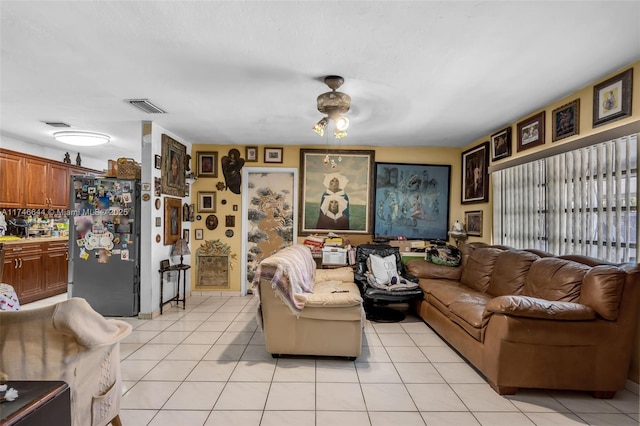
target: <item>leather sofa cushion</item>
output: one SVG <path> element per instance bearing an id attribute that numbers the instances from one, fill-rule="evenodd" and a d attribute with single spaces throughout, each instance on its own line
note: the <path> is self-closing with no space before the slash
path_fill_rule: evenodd
<path id="1" fill-rule="evenodd" d="M 458 281 L 460 278 L 462 271 L 462 267 L 458 266 L 452 267 L 450 266 L 438 265 L 419 259 L 416 259 L 406 262 L 406 272 L 411 275 L 419 278 L 432 279 L 446 279 Z"/>
<path id="2" fill-rule="evenodd" d="M 568 260 L 549 257 L 537 260 L 532 264 L 523 289 L 522 295 L 552 301 L 577 302 L 580 296 L 580 290 L 583 278 L 591 267 Z"/>
<path id="3" fill-rule="evenodd" d="M 490 294 L 495 296 L 508 295 L 517 295 L 521 294 L 528 273 L 532 263 L 541 257 L 537 255 L 526 251 L 512 250 L 501 252 L 497 259 L 491 275 L 491 279 L 487 291 Z"/>
<path id="4" fill-rule="evenodd" d="M 493 299 L 487 303 L 485 317 L 495 313 L 529 318 L 562 320 L 591 320 L 595 319 L 595 311 L 588 306 L 577 303 L 552 301 L 524 296 L 501 296 Z"/>
<path id="5" fill-rule="evenodd" d="M 489 286 L 491 276 L 496 260 L 503 250 L 496 248 L 477 248 L 469 256 L 463 269 L 461 276 L 461 283 L 475 290 L 482 292 L 486 292 Z"/>
<path id="6" fill-rule="evenodd" d="M 450 286 L 439 286 L 431 289 L 430 297 L 439 301 L 443 305 L 449 307 L 453 303 L 459 302 L 460 303 L 466 303 L 485 304 L 493 297 L 485 293 L 478 292 L 463 286 L 456 287 Z"/>
<path id="7" fill-rule="evenodd" d="M 626 278 L 626 273 L 618 267 L 610 265 L 594 266 L 585 276 L 583 280 L 579 302 L 591 307 L 602 317 L 607 320 L 614 321 L 618 318 L 620 301 Z"/>
<path id="8" fill-rule="evenodd" d="M 455 302 L 449 306 L 450 312 L 449 318 L 460 326 L 475 339 L 482 342 L 482 325 L 483 313 L 485 309 L 485 303 Z"/>

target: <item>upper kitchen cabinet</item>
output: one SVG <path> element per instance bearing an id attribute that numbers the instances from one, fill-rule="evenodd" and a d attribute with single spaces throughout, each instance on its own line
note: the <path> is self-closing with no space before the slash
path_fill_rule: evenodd
<path id="1" fill-rule="evenodd" d="M 24 183 L 21 179 L 23 175 L 24 161 L 24 157 L 14 153 L 4 151 L 0 151 L 0 207 L 9 208 L 20 208 L 24 207 Z"/>
<path id="2" fill-rule="evenodd" d="M 0 207 L 7 208 L 42 209 L 66 209 L 69 205 L 69 176 L 73 174 L 100 174 L 98 171 L 84 168 L 61 162 L 46 159 L 7 150 L 0 150 Z"/>

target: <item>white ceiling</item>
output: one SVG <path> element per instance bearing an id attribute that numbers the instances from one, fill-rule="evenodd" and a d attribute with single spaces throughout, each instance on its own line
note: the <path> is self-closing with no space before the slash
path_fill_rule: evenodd
<path id="1" fill-rule="evenodd" d="M 341 90 L 352 97 L 351 126 L 343 145 L 385 146 L 464 146 L 633 62 L 640 59 L 640 1 L 268 1 L 0 1 L 1 24 L 0 127 L 3 136 L 47 146 L 55 144 L 51 136 L 57 130 L 42 121 L 63 121 L 77 129 L 104 132 L 114 137 L 110 144 L 82 152 L 99 158 L 140 157 L 141 120 L 151 120 L 192 144 L 287 145 L 325 144 L 310 128 L 323 116 L 316 109 L 316 96 L 329 90 L 321 80 L 330 73 L 346 78 Z M 169 113 L 163 115 L 143 113 L 123 101 L 132 98 L 147 98 Z M 590 114 L 590 105 L 583 105 L 583 113 Z"/>

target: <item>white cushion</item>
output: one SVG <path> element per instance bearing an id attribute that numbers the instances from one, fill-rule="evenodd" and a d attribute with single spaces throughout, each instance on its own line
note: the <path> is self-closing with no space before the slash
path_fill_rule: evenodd
<path id="1" fill-rule="evenodd" d="M 370 254 L 367 261 L 369 270 L 375 279 L 376 283 L 379 285 L 389 285 L 399 283 L 399 277 L 396 265 L 396 256 L 393 254 L 387 256 L 383 258 L 380 256 L 374 254 Z"/>

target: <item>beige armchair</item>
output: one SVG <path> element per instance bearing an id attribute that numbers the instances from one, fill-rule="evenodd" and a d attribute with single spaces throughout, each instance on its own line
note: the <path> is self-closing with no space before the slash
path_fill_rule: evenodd
<path id="1" fill-rule="evenodd" d="M 71 392 L 72 426 L 90 426 L 121 425 L 119 417 L 121 394 L 120 356 L 119 341 L 131 332 L 131 326 L 123 321 L 105 318 L 91 308 L 85 299 L 73 298 L 54 305 L 37 309 L 11 312 L 0 312 L 0 375 L 9 380 L 61 380 L 69 385 Z"/>

